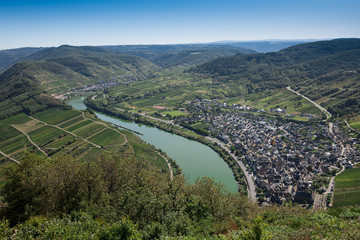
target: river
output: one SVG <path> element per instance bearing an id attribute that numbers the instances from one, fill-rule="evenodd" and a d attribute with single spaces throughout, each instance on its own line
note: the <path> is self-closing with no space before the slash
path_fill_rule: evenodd
<path id="1" fill-rule="evenodd" d="M 166 152 L 181 168 L 188 183 L 192 183 L 199 177 L 205 176 L 212 177 L 218 182 L 222 182 L 230 192 L 237 192 L 237 184 L 234 178 L 231 170 L 221 157 L 213 150 L 207 146 L 198 142 L 173 134 L 160 130 L 156 128 L 108 116 L 102 113 L 96 112 L 97 117 L 102 120 L 110 122 L 144 134 L 142 135 L 137 135 L 143 140 Z M 74 109 L 83 110 L 86 108 L 81 97 L 75 97 L 70 100 L 69 103 Z"/>

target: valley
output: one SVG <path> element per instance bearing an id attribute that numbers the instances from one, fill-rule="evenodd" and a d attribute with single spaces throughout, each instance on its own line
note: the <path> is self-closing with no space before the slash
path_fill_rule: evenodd
<path id="1" fill-rule="evenodd" d="M 257 205 L 266 209 L 277 208 L 287 211 L 294 205 L 302 221 L 310 209 L 316 213 L 325 210 L 333 214 L 343 207 L 359 205 L 357 182 L 360 142 L 359 61 L 360 39 L 338 39 L 328 41 L 311 42 L 288 47 L 277 52 L 260 53 L 230 45 L 134 45 L 91 47 L 77 47 L 64 45 L 57 48 L 31 49 L 8 61 L 8 67 L 0 76 L 0 184 L 4 190 L 0 192 L 0 203 L 15 202 L 5 205 L 3 214 L 15 224 L 38 212 L 58 217 L 65 206 L 67 214 L 84 208 L 87 213 L 109 219 L 129 216 L 138 226 L 144 236 L 158 230 L 146 230 L 148 221 L 159 226 L 177 224 L 175 219 L 186 225 L 180 232 L 192 231 L 197 234 L 216 222 L 229 231 L 231 224 L 240 226 L 236 217 L 248 214 L 248 208 L 266 219 L 266 211 L 258 210 Z M 29 178 L 28 183 L 20 182 L 19 189 L 34 188 L 40 196 L 28 194 L 40 207 L 16 213 L 16 203 L 27 199 L 16 200 L 11 192 L 13 179 Z M 81 187 L 73 193 L 57 192 L 59 199 L 46 198 L 61 181 L 72 181 L 69 186 Z M 26 165 L 31 171 L 50 172 L 49 185 L 37 174 L 24 175 Z M 71 177 L 62 177 L 65 165 Z M 41 191 L 33 182 L 47 190 Z M 81 182 L 79 176 L 84 176 L 85 182 Z M 162 233 L 174 231 L 162 229 Z M 200 228 L 190 230 L 192 225 Z"/>

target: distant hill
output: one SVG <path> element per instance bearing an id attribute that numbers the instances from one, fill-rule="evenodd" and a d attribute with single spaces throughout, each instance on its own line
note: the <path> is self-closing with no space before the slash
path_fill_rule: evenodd
<path id="1" fill-rule="evenodd" d="M 44 48 L 19 48 L 17 49 L 1 50 L 0 53 L 0 73 L 4 71 L 9 67 L 17 62 L 21 61 L 23 59 L 33 53 L 39 51 L 43 49 Z"/>
<path id="2" fill-rule="evenodd" d="M 43 90 L 40 82 L 35 78 L 33 74 L 38 68 L 33 66 L 37 63 L 18 63 L 13 66 L 2 74 L 0 77 L 0 119 L 6 118 L 16 114 L 24 112 L 28 114 L 34 113 L 46 109 L 50 107 L 63 106 L 62 102 L 57 100 Z"/>
<path id="3" fill-rule="evenodd" d="M 109 55 L 110 52 L 141 57 L 151 61 L 161 67 L 167 68 L 176 67 L 184 68 L 197 65 L 214 59 L 218 57 L 229 56 L 237 54 L 250 54 L 257 53 L 256 51 L 236 46 L 216 44 L 177 44 L 172 45 L 123 45 L 111 46 L 91 47 L 93 46 L 80 47 L 62 46 L 59 48 L 24 48 L 5 50 L 0 51 L 0 73 L 12 65 L 21 61 L 29 61 L 50 60 L 56 58 L 60 58 L 65 56 L 82 54 L 89 55 L 89 52 L 100 54 L 108 53 Z M 45 50 L 30 57 L 28 56 L 41 50 Z M 77 48 L 77 53 L 74 53 L 74 48 Z"/>
<path id="4" fill-rule="evenodd" d="M 304 43 L 316 41 L 314 40 L 270 40 L 266 41 L 220 41 L 211 43 L 209 44 L 218 45 L 226 45 L 233 46 L 241 48 L 249 49 L 262 53 L 273 52 L 277 52 L 283 49 L 296 45 Z"/>
<path id="5" fill-rule="evenodd" d="M 231 56 L 237 54 L 253 54 L 258 52 L 252 50 L 224 45 L 215 45 L 193 44 L 180 44 L 178 45 L 129 45 L 107 46 L 103 46 L 103 48 L 111 50 L 120 53 L 139 56 L 145 58 L 162 67 L 167 68 L 171 68 L 175 67 L 184 68 L 198 65 L 217 58 L 225 56 Z"/>
<path id="6" fill-rule="evenodd" d="M 113 77 L 127 75 L 146 76 L 160 69 L 159 67 L 141 57 L 118 54 L 102 48 L 94 47 L 76 47 L 64 45 L 57 48 L 51 48 L 40 51 L 29 56 L 24 60 L 38 62 L 35 66 L 40 69 L 34 74 L 48 92 L 53 93 L 60 93 L 83 85 L 100 81 L 106 81 Z"/>
<path id="7" fill-rule="evenodd" d="M 62 46 L 58 48 L 50 48 L 38 51 L 23 59 L 28 62 L 21 62 L 14 65 L 0 75 L 0 106 L 1 118 L 21 112 L 32 113 L 45 109 L 50 106 L 59 106 L 63 104 L 50 96 L 50 94 L 60 94 L 74 88 L 103 80 L 108 80 L 112 77 L 125 75 L 146 76 L 159 69 L 156 65 L 140 57 L 123 55 L 100 48 L 92 47 L 82 47 Z"/>
<path id="8" fill-rule="evenodd" d="M 298 88 L 304 93 L 310 97 L 316 99 L 324 98 L 321 102 L 324 107 L 331 107 L 332 112 L 342 115 L 350 113 L 344 108 L 349 104 L 344 104 L 347 99 L 359 98 L 360 46 L 360 39 L 336 39 L 338 40 L 314 42 L 302 44 L 287 48 L 276 53 L 241 55 L 220 58 L 203 64 L 190 70 L 191 72 L 203 74 L 210 76 L 221 82 L 236 82 L 246 87 L 249 93 L 269 89 L 280 88 L 291 85 Z M 352 109 L 360 110 L 360 105 L 357 101 L 353 101 Z"/>

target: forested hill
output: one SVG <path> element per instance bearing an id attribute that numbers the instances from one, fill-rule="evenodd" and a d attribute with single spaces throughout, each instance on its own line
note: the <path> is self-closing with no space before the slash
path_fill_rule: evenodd
<path id="1" fill-rule="evenodd" d="M 252 54 L 257 53 L 256 51 L 233 46 L 221 45 L 192 44 L 191 44 L 181 44 L 177 45 L 129 45 L 107 46 L 102 47 L 120 53 L 139 56 L 145 58 L 162 67 L 167 68 L 184 68 L 198 65 L 217 58 L 219 57 L 230 56 L 237 54 Z"/>
<path id="2" fill-rule="evenodd" d="M 160 69 L 156 65 L 140 57 L 117 54 L 101 48 L 91 47 L 82 47 L 62 46 L 58 48 L 50 48 L 39 51 L 25 58 L 28 62 L 21 62 L 14 65 L 0 75 L 0 118 L 7 117 L 22 112 L 33 113 L 45 109 L 50 106 L 57 106 L 62 104 L 60 102 L 52 98 L 50 94 L 61 94 L 71 89 L 95 82 L 108 80 L 111 78 L 132 75 L 138 77 L 144 77 Z"/>
<path id="3" fill-rule="evenodd" d="M 130 73 L 140 75 L 147 75 L 159 69 L 159 68 L 150 62 L 140 57 L 120 54 L 98 47 L 79 47 L 64 45 L 57 48 L 51 48 L 40 51 L 29 56 L 24 60 L 31 61 L 45 61 L 58 63 L 71 68 L 75 71 L 85 76 L 97 78 L 102 76 L 106 77 L 112 75 L 108 72 L 110 71 L 116 72 L 120 74 L 126 74 Z"/>
<path id="4" fill-rule="evenodd" d="M 16 49 L 0 50 L 0 73 L 4 71 L 9 67 L 17 62 L 21 61 L 23 59 L 29 55 L 37 51 L 39 51 L 43 48 L 20 48 Z"/>
<path id="5" fill-rule="evenodd" d="M 352 58 L 357 56 L 351 52 L 360 49 L 360 39 L 339 39 L 337 40 L 316 42 L 312 43 L 302 44 L 285 49 L 279 52 L 262 54 L 241 55 L 219 58 L 192 69 L 193 72 L 209 74 L 216 76 L 226 76 L 230 77 L 236 74 L 250 75 L 258 73 L 260 74 L 269 70 L 287 70 L 287 67 L 300 67 L 300 64 L 316 60 L 326 62 L 326 57 L 332 57 L 336 54 L 342 53 L 344 58 L 348 55 Z M 330 71 L 334 69 L 331 67 Z"/>
<path id="6" fill-rule="evenodd" d="M 262 54 L 241 55 L 219 58 L 201 65 L 197 67 L 190 69 L 191 72 L 205 75 L 223 83 L 228 82 L 237 83 L 244 86 L 250 93 L 262 91 L 268 89 L 282 88 L 291 85 L 314 100 L 318 100 L 324 107 L 329 108 L 334 115 L 348 115 L 352 112 L 360 112 L 360 103 L 356 100 L 360 98 L 360 39 L 335 39 L 337 40 L 324 41 L 302 44 L 290 47 L 279 52 Z"/>

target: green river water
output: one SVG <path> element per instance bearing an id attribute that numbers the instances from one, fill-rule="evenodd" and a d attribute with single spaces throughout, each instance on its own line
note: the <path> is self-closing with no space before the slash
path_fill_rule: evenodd
<path id="1" fill-rule="evenodd" d="M 183 137 L 160 130 L 156 128 L 143 125 L 108 116 L 101 113 L 95 112 L 99 119 L 113 123 L 141 133 L 144 135 L 137 135 L 143 140 L 166 152 L 181 168 L 188 183 L 192 183 L 199 177 L 205 176 L 212 177 L 218 182 L 222 182 L 230 192 L 237 192 L 237 184 L 229 167 L 217 153 L 207 146 L 198 142 L 187 139 Z M 70 100 L 69 105 L 78 110 L 84 110 L 86 108 L 81 97 L 75 97 Z"/>

